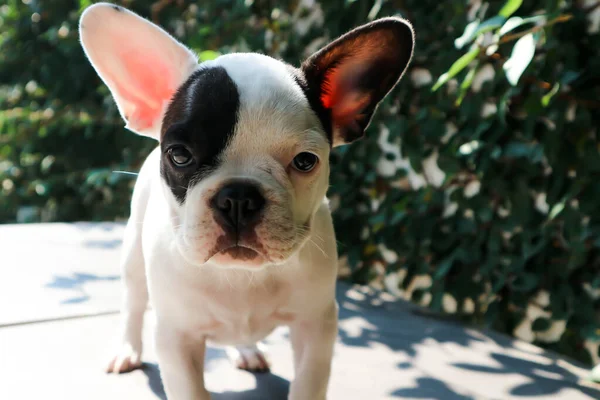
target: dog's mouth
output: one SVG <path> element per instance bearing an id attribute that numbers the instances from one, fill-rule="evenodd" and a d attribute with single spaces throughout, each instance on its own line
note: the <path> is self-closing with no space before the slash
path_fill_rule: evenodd
<path id="1" fill-rule="evenodd" d="M 223 245 L 215 247 L 207 259 L 207 262 L 210 261 L 226 266 L 227 265 L 237 265 L 255 267 L 262 265 L 266 262 L 266 256 L 258 249 L 248 245 L 236 244 L 229 245 Z"/>
<path id="2" fill-rule="evenodd" d="M 244 261 L 248 261 L 253 260 L 261 256 L 256 250 L 249 247 L 238 245 L 233 246 L 229 247 L 219 251 L 215 254 L 224 254 L 229 256 L 236 260 Z"/>

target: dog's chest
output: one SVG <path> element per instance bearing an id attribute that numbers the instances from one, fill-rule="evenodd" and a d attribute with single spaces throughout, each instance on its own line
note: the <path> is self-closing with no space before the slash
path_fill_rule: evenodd
<path id="1" fill-rule="evenodd" d="M 239 344 L 250 344 L 264 338 L 278 326 L 293 322 L 299 311 L 295 294 L 297 286 L 275 274 L 251 274 L 245 271 L 221 271 L 209 274 L 200 274 L 202 278 L 197 281 L 182 280 L 177 283 L 177 295 L 160 296 L 162 314 L 177 318 L 177 322 L 184 324 L 184 330 L 191 334 L 204 337 L 214 343 L 226 345 Z"/>
<path id="2" fill-rule="evenodd" d="M 206 288 L 202 294 L 206 302 L 207 320 L 209 326 L 199 326 L 199 330 L 204 330 L 208 339 L 226 344 L 233 343 L 251 343 L 261 339 L 272 331 L 276 326 L 291 322 L 297 316 L 291 301 L 291 286 L 283 282 L 264 282 L 258 285 L 246 286 L 232 286 L 228 284 L 220 288 Z"/>

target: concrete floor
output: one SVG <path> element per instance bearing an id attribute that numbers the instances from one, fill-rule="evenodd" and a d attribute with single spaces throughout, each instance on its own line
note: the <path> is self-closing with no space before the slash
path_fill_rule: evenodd
<path id="1" fill-rule="evenodd" d="M 120 376 L 108 375 L 103 372 L 113 344 L 119 321 L 118 309 L 121 296 L 118 264 L 123 226 L 119 224 L 80 224 L 0 225 L 0 399 L 28 400 L 33 399 L 165 399 L 151 342 L 152 316 L 150 311 L 145 333 L 144 369 Z M 416 306 L 364 288 L 340 284 L 337 290 L 340 307 L 340 333 L 335 353 L 329 399 L 432 399 L 455 400 L 480 399 L 600 399 L 600 386 L 587 382 L 589 371 L 578 364 L 536 347 L 498 334 L 470 329 L 461 325 L 424 316 Z M 291 355 L 286 328 L 281 328 L 267 339 L 273 364 L 272 373 L 255 375 L 232 368 L 222 349 L 209 348 L 206 364 L 206 383 L 215 400 L 258 399 L 285 399 L 293 375 Z"/>

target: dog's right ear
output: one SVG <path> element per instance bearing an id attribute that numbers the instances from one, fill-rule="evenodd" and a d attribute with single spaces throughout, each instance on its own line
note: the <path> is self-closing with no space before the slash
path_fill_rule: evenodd
<path id="1" fill-rule="evenodd" d="M 161 122 L 169 102 L 176 91 L 194 71 L 198 64 L 197 57 L 188 49 L 159 27 L 147 20 L 121 7 L 106 3 L 98 3 L 87 8 L 81 16 L 79 28 L 81 42 L 86 55 L 102 80 L 108 87 L 126 124 L 126 128 L 138 134 L 160 139 Z"/>
<path id="2" fill-rule="evenodd" d="M 361 26 L 343 35 L 309 57 L 302 65 L 302 70 L 306 79 L 307 95 L 312 104 L 324 117 L 325 128 L 331 135 L 332 146 L 337 146 L 353 142 L 363 136 L 379 104 L 400 80 L 412 59 L 415 35 L 411 24 L 406 20 L 395 17 L 386 17 Z"/>

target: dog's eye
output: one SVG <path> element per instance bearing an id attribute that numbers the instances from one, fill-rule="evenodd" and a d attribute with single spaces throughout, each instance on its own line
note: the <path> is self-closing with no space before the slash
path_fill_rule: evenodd
<path id="1" fill-rule="evenodd" d="M 190 165 L 193 161 L 193 156 L 185 147 L 181 146 L 174 146 L 168 150 L 168 154 L 171 160 L 175 166 L 180 167 L 185 167 Z"/>
<path id="2" fill-rule="evenodd" d="M 302 152 L 297 155 L 293 160 L 293 167 L 297 170 L 301 172 L 309 172 L 315 167 L 318 162 L 318 158 L 315 154 L 307 152 Z"/>

